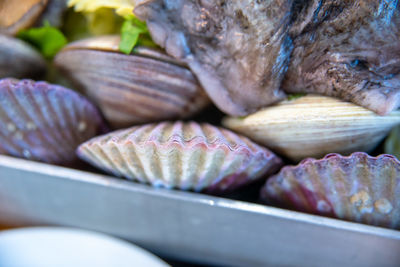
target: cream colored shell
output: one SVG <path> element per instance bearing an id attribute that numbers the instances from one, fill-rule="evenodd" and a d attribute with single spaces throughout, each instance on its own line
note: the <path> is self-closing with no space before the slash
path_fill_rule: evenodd
<path id="1" fill-rule="evenodd" d="M 114 132 L 107 135 L 95 138 L 85 143 L 78 148 L 78 155 L 83 159 L 102 169 L 119 176 L 145 183 L 168 188 L 178 188 L 183 190 L 206 191 L 212 193 L 218 193 L 229 191 L 260 178 L 266 174 L 271 174 L 278 170 L 282 164 L 281 160 L 268 150 L 257 145 L 246 138 L 237 135 L 228 130 L 218 128 L 208 124 L 187 123 L 179 122 L 174 123 L 164 122 L 157 124 L 148 124 Z"/>
<path id="2" fill-rule="evenodd" d="M 395 125 L 400 123 L 400 112 L 396 111 L 386 116 L 380 116 L 369 110 L 351 103 L 330 97 L 314 95 L 309 95 L 290 101 L 284 101 L 274 106 L 268 107 L 244 118 L 227 118 L 223 120 L 223 125 L 256 141 L 295 161 L 308 157 L 321 157 L 329 153 L 336 153 L 347 154 L 357 151 L 369 152 L 375 148 Z"/>

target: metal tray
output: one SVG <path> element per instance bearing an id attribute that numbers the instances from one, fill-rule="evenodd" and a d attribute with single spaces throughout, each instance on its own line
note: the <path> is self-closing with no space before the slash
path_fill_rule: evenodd
<path id="1" fill-rule="evenodd" d="M 183 260 L 216 265 L 245 266 L 400 266 L 400 231 L 391 230 L 316 216 L 240 201 L 187 192 L 160 189 L 102 175 L 0 156 L 0 224 L 20 226 L 27 225 L 63 225 L 84 228 L 103 232 L 129 240 L 161 256 Z"/>

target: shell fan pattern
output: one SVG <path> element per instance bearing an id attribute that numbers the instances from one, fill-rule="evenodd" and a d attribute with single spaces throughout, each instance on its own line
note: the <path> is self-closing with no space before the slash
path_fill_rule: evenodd
<path id="1" fill-rule="evenodd" d="M 239 136 L 228 130 L 218 128 L 208 124 L 198 124 L 194 122 L 185 123 L 181 122 L 163 122 L 158 124 L 148 124 L 114 132 L 103 136 L 97 137 L 81 145 L 78 149 L 78 155 L 84 160 L 112 174 L 156 186 L 186 190 L 202 191 L 212 194 L 219 194 L 231 191 L 243 185 L 276 172 L 282 165 L 282 161 L 270 151 L 257 145 L 246 138 Z"/>
<path id="2" fill-rule="evenodd" d="M 286 166 L 276 175 L 269 179 L 261 191 L 261 199 L 267 203 L 276 204 L 301 211 L 363 223 L 391 228 L 400 229 L 400 162 L 393 156 L 384 154 L 374 158 L 362 152 L 357 152 L 346 157 L 336 154 L 330 154 L 319 160 L 309 158 L 302 161 L 298 166 Z"/>
<path id="3" fill-rule="evenodd" d="M 44 82 L 35 82 L 31 80 L 1 79 L 0 84 L 0 154 L 4 154 L 27 159 L 62 165 L 70 165 L 77 160 L 75 150 L 78 145 L 96 135 L 105 131 L 105 127 L 101 116 L 96 107 L 82 96 L 66 88 Z"/>

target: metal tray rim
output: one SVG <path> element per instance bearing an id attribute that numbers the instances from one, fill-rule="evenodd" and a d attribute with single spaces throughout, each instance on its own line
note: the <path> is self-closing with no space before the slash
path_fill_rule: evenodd
<path id="1" fill-rule="evenodd" d="M 32 172 L 47 175 L 55 178 L 75 180 L 81 182 L 115 187 L 124 190 L 162 197 L 170 198 L 182 201 L 195 202 L 211 206 L 216 206 L 227 209 L 238 210 L 251 213 L 262 214 L 288 220 L 301 222 L 343 230 L 375 235 L 396 240 L 400 240 L 400 231 L 362 224 L 331 218 L 299 212 L 253 203 L 225 198 L 190 192 L 160 188 L 156 188 L 146 185 L 105 175 L 78 170 L 36 162 L 0 155 L 0 166 Z"/>

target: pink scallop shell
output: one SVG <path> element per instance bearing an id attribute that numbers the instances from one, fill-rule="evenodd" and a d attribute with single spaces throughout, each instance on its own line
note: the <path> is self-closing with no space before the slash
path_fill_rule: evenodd
<path id="1" fill-rule="evenodd" d="M 204 191 L 214 194 L 218 194 L 231 191 L 243 185 L 260 178 L 264 175 L 276 172 L 281 167 L 282 162 L 278 157 L 268 150 L 255 144 L 248 139 L 237 135 L 230 131 L 206 124 L 175 122 L 165 122 L 156 124 L 148 124 L 114 132 L 103 136 L 97 137 L 81 145 L 76 152 L 83 159 L 104 170 L 117 176 L 123 177 L 145 183 L 168 188 L 176 188 L 184 190 Z"/>
<path id="2" fill-rule="evenodd" d="M 337 154 L 329 154 L 322 159 L 318 160 L 310 158 L 303 160 L 298 166 L 286 166 L 276 175 L 269 179 L 261 191 L 261 199 L 268 203 L 278 204 L 301 211 L 379 226 L 400 229 L 400 163 L 393 155 L 381 155 L 377 157 L 372 157 L 362 152 L 358 152 L 346 157 Z"/>
<path id="3" fill-rule="evenodd" d="M 102 132 L 104 125 L 100 114 L 94 106 L 82 96 L 68 89 L 43 82 L 35 82 L 31 80 L 1 79 L 0 84 L 0 153 L 17 157 L 50 163 L 68 165 L 77 160 L 75 149 L 81 143 Z"/>

